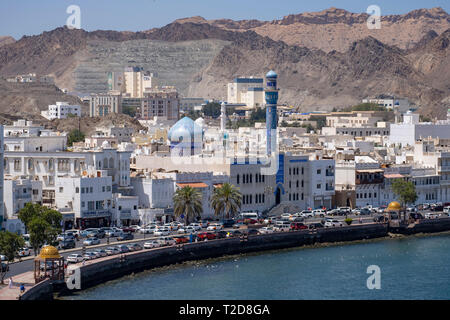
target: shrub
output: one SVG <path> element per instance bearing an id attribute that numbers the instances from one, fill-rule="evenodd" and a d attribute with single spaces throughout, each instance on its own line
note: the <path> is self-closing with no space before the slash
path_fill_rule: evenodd
<path id="1" fill-rule="evenodd" d="M 344 220 L 347 224 L 347 225 L 351 225 L 351 224 L 353 220 L 354 219 L 348 218 Z"/>

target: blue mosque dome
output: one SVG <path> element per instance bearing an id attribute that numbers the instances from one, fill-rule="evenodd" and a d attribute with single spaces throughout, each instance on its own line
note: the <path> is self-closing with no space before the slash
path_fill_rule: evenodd
<path id="1" fill-rule="evenodd" d="M 192 141 L 194 140 L 194 136 L 198 134 L 201 138 L 204 130 L 189 117 L 184 117 L 176 122 L 170 129 L 168 133 L 168 139 L 173 142 L 181 142 L 184 137 L 190 136 Z"/>
<path id="2" fill-rule="evenodd" d="M 266 78 L 277 78 L 277 74 L 272 70 L 271 70 L 266 74 Z"/>

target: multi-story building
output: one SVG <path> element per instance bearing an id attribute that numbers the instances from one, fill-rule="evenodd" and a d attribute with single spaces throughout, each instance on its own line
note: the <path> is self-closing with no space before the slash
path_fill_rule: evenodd
<path id="1" fill-rule="evenodd" d="M 0 124 L 0 230 L 4 229 L 3 228 L 3 223 L 5 215 L 4 212 L 4 205 L 1 205 L 2 204 L 4 203 L 4 127 Z"/>
<path id="2" fill-rule="evenodd" d="M 68 102 L 56 102 L 56 104 L 48 106 L 48 110 L 44 111 L 41 112 L 41 115 L 49 120 L 58 119 L 65 119 L 69 116 L 81 117 L 81 107 L 78 105 L 71 105 L 70 106 Z"/>
<path id="3" fill-rule="evenodd" d="M 144 92 L 144 97 L 142 100 L 141 106 L 137 112 L 136 116 L 142 120 L 151 120 L 155 118 L 163 118 L 167 120 L 175 120 L 179 119 L 179 97 L 177 92 L 174 87 L 164 87 L 156 89 L 150 89 Z"/>
<path id="4" fill-rule="evenodd" d="M 233 82 L 228 83 L 227 90 L 227 102 L 231 104 L 245 104 L 248 106 L 253 108 L 258 106 L 262 107 L 264 103 L 264 99 L 263 78 L 242 77 L 240 78 L 235 78 Z"/>
<path id="5" fill-rule="evenodd" d="M 111 91 L 107 93 L 91 94 L 90 99 L 90 108 L 89 106 L 90 113 L 90 117 L 94 117 L 98 116 L 101 117 L 111 113 L 122 113 L 122 108 L 121 93 L 117 91 Z"/>

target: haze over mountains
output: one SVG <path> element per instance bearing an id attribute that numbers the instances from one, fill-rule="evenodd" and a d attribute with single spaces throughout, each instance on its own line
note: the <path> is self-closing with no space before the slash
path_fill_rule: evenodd
<path id="1" fill-rule="evenodd" d="M 58 87 L 85 93 L 106 91 L 106 71 L 121 70 L 128 65 L 139 65 L 148 70 L 157 72 L 163 85 L 176 85 L 183 96 L 226 99 L 226 84 L 237 76 L 263 76 L 268 69 L 275 69 L 279 75 L 280 102 L 296 106 L 301 110 L 328 110 L 355 104 L 365 97 L 380 94 L 391 94 L 408 98 L 419 107 L 423 114 L 443 118 L 450 103 L 449 51 L 450 35 L 450 15 L 440 8 L 414 10 L 408 14 L 383 16 L 380 30 L 368 30 L 366 23 L 368 15 L 351 13 L 341 9 L 331 8 L 320 12 L 289 15 L 280 20 L 268 21 L 249 20 L 237 21 L 224 19 L 208 21 L 200 17 L 180 19 L 164 27 L 139 32 L 96 31 L 72 30 L 62 27 L 36 36 L 26 37 L 12 43 L 0 45 L 0 76 L 10 76 L 22 73 L 54 74 Z M 7 109 L 4 103 L 0 101 L 0 112 Z M 47 107 L 38 105 L 41 110 Z"/>

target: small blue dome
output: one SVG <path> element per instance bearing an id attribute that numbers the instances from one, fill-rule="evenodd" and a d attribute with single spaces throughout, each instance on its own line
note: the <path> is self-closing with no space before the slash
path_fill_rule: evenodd
<path id="1" fill-rule="evenodd" d="M 168 140 L 176 142 L 181 142 L 184 137 L 190 136 L 192 142 L 195 135 L 199 135 L 199 137 L 202 137 L 203 131 L 201 127 L 194 122 L 190 117 L 184 117 L 181 119 L 172 126 L 168 133 Z"/>
<path id="2" fill-rule="evenodd" d="M 272 70 L 271 70 L 266 74 L 266 78 L 277 78 L 277 74 Z"/>

